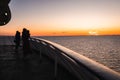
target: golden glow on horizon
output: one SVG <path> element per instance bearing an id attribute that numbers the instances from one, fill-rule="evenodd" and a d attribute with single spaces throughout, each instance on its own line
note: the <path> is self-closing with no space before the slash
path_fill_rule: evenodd
<path id="1" fill-rule="evenodd" d="M 90 29 L 85 28 L 87 29 L 82 29 L 78 28 L 74 29 L 73 27 L 63 28 L 64 27 L 59 28 L 59 26 L 57 29 L 57 27 L 53 29 L 48 27 L 47 29 L 41 26 L 42 27 L 38 27 L 34 26 L 35 27 L 27 27 L 29 28 L 26 27 L 28 29 L 29 29 L 32 36 L 68 36 L 72 35 L 70 36 L 83 35 L 120 35 L 120 27 L 116 27 L 104 28 L 103 27 L 98 29 L 91 29 L 89 28 Z M 18 30 L 21 32 L 23 31 L 21 30 L 25 27 L 21 27 L 21 26 L 16 28 L 12 28 L 12 27 L 8 29 L 7 27 L 0 27 L 0 35 L 15 35 L 15 31 Z"/>

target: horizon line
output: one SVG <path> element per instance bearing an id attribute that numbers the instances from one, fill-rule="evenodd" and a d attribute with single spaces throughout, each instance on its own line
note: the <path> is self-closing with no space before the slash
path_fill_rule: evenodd
<path id="1" fill-rule="evenodd" d="M 64 36 L 120 36 L 120 34 L 112 34 L 114 35 L 108 34 L 104 34 L 106 35 L 30 35 L 34 37 L 40 36 L 43 37 L 45 36 L 46 37 L 51 37 Z M 15 36 L 13 35 L 0 35 L 1 36 Z"/>

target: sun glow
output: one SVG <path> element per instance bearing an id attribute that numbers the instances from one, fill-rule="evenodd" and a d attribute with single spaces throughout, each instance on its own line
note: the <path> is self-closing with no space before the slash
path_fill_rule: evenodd
<path id="1" fill-rule="evenodd" d="M 89 31 L 89 35 L 99 35 L 97 31 Z"/>

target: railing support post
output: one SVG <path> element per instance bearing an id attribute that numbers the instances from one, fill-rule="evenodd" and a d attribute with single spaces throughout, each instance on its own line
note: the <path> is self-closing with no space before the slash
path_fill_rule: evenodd
<path id="1" fill-rule="evenodd" d="M 55 80 L 57 79 L 57 56 L 55 52 L 55 65 L 54 72 Z"/>
<path id="2" fill-rule="evenodd" d="M 42 50 L 40 45 L 39 49 L 40 57 L 40 63 L 42 59 L 42 55 L 41 50 Z"/>

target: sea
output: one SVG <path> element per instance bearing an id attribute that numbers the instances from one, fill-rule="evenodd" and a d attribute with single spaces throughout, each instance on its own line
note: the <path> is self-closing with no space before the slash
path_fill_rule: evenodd
<path id="1" fill-rule="evenodd" d="M 50 36 L 44 37 L 37 36 L 40 38 L 46 39 L 59 44 L 76 52 L 89 58 L 106 66 L 120 73 L 120 36 L 54 36 L 48 37 Z"/>
<path id="2" fill-rule="evenodd" d="M 119 74 L 120 72 L 120 36 L 37 36 L 37 37 L 51 41 L 59 44 L 74 51 L 91 59 L 108 67 L 118 72 Z M 6 36 L 1 36 L 0 39 L 0 45 L 13 45 L 14 43 L 13 41 L 14 39 L 13 35 L 12 37 L 8 36 L 4 37 Z"/>

